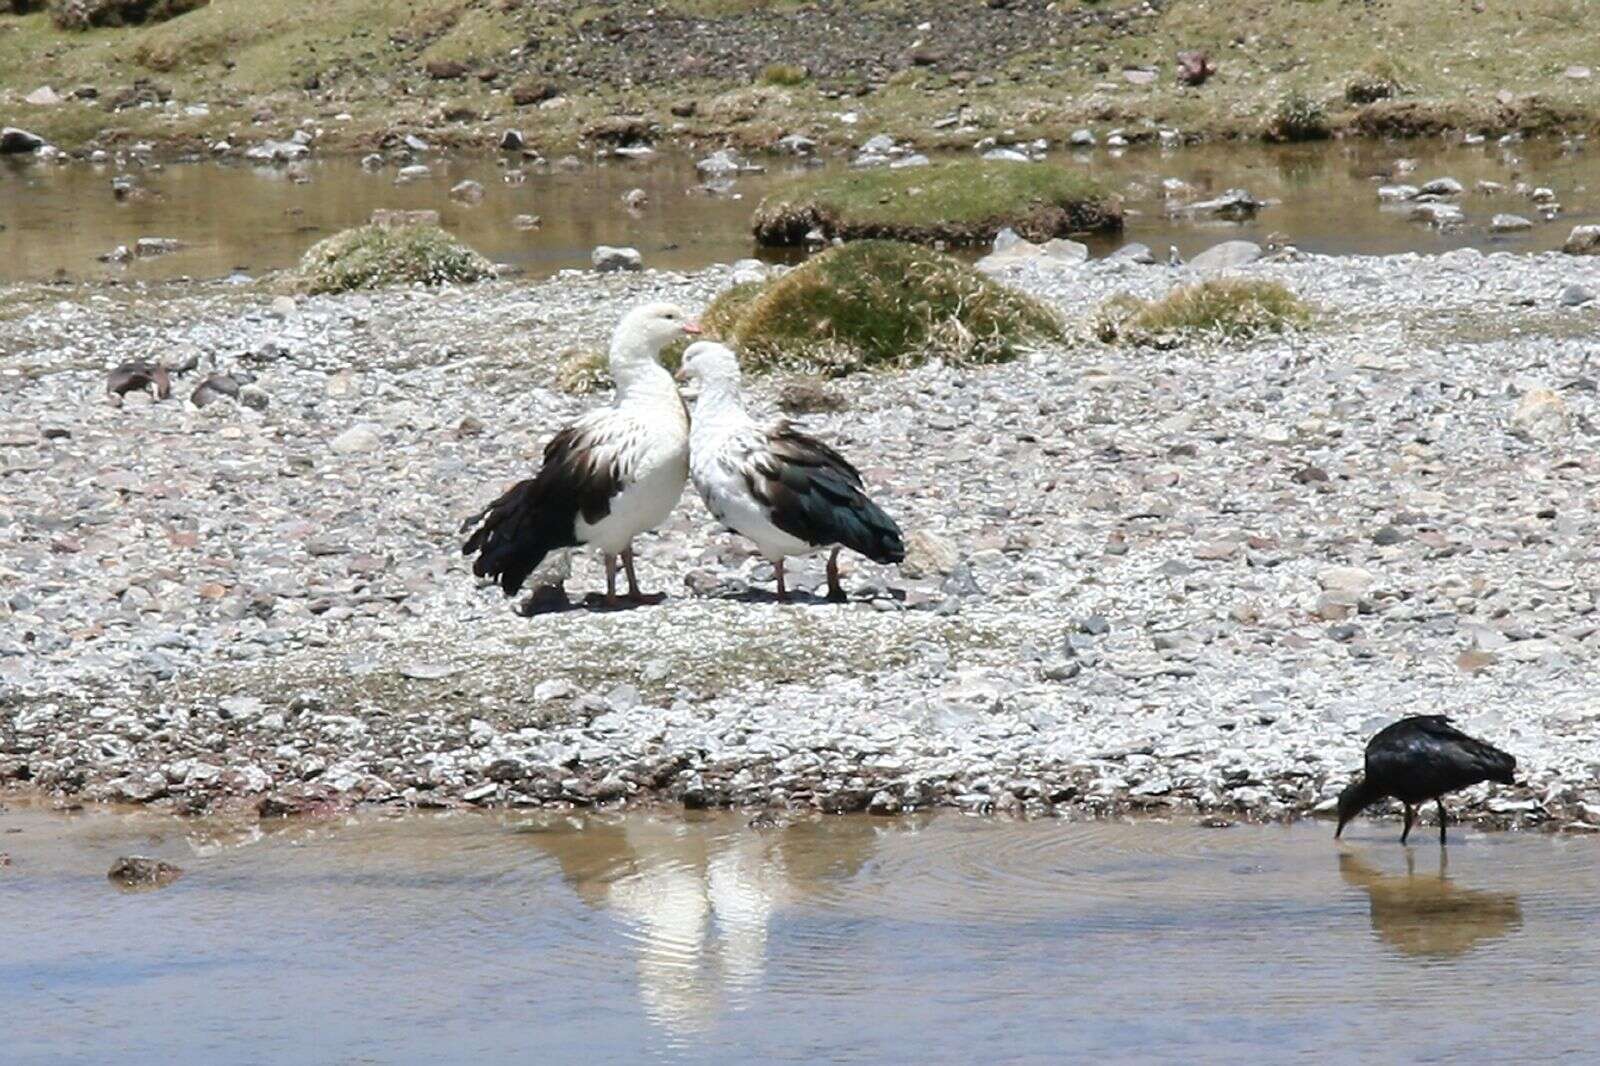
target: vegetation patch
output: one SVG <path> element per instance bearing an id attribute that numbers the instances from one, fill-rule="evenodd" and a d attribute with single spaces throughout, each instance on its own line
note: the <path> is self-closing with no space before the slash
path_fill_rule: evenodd
<path id="1" fill-rule="evenodd" d="M 332 293 L 418 283 L 429 285 L 476 282 L 496 277 L 494 264 L 433 225 L 368 225 L 341 232 L 314 245 L 304 256 L 296 278 L 296 288 L 309 294 Z"/>
<path id="2" fill-rule="evenodd" d="M 1080 171 L 1049 163 L 961 161 L 918 167 L 859 170 L 802 177 L 766 197 L 756 210 L 752 226 L 759 243 L 778 246 L 803 244 L 814 230 L 826 239 L 874 239 L 966 245 L 990 242 L 1001 229 L 1009 227 L 1034 242 L 1083 232 L 1113 232 L 1122 228 L 1121 204 L 1104 187 Z"/>
<path id="3" fill-rule="evenodd" d="M 1174 289 L 1160 300 L 1146 301 L 1124 294 L 1113 297 L 1100 307 L 1094 329 L 1103 342 L 1153 343 L 1162 338 L 1189 335 L 1205 335 L 1237 340 L 1304 327 L 1312 321 L 1312 310 L 1306 302 L 1281 283 L 1259 279 L 1225 278 L 1208 280 Z"/>
<path id="4" fill-rule="evenodd" d="M 1352 104 L 1363 105 L 1399 96 L 1405 91 L 1406 75 L 1399 64 L 1385 56 L 1378 56 L 1369 61 L 1347 81 L 1344 94 L 1346 101 Z"/>
<path id="5" fill-rule="evenodd" d="M 782 63 L 773 63 L 763 69 L 760 80 L 764 84 L 776 86 L 797 86 L 805 83 L 808 77 L 806 69 L 802 66 Z"/>
<path id="6" fill-rule="evenodd" d="M 1300 142 L 1325 139 L 1331 135 L 1331 128 L 1325 107 L 1320 102 L 1297 89 L 1288 93 L 1277 103 L 1264 134 L 1267 140 L 1281 142 Z"/>
<path id="7" fill-rule="evenodd" d="M 832 378 L 867 369 L 905 367 L 936 358 L 957 363 L 982 363 L 1008 360 L 1035 346 L 1062 338 L 1060 317 L 1045 304 L 996 282 L 954 258 L 915 245 L 871 239 L 831 248 L 752 293 L 725 294 L 724 311 L 740 308 L 732 326 L 716 332 L 740 351 L 743 364 L 754 372 L 790 370 Z"/>

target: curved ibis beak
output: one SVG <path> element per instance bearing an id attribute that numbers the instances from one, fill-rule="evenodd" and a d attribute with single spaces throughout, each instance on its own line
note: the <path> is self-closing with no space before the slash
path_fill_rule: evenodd
<path id="1" fill-rule="evenodd" d="M 702 334 L 703 330 L 700 324 L 696 321 L 686 321 L 682 328 L 684 333 L 691 336 L 697 336 Z"/>
<path id="2" fill-rule="evenodd" d="M 687 382 L 689 379 L 687 369 L 680 367 L 680 369 L 675 372 L 674 377 L 677 382 Z"/>

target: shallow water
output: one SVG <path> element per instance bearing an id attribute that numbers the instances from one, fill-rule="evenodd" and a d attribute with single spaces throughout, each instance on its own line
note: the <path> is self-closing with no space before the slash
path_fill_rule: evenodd
<path id="1" fill-rule="evenodd" d="M 0 281 L 49 278 L 60 271 L 71 277 L 221 277 L 237 269 L 251 275 L 292 265 L 315 240 L 368 219 L 375 208 L 438 209 L 444 225 L 496 261 L 514 263 L 536 276 L 588 265 L 590 250 L 599 243 L 637 246 L 653 267 L 694 268 L 753 254 L 748 228 L 751 210 L 771 184 L 795 168 L 772 160 L 770 173 L 741 178 L 728 196 L 701 191 L 690 158 L 670 155 L 648 163 L 614 162 L 572 173 L 529 168 L 525 184 L 509 185 L 497 160 L 430 158 L 430 178 L 396 186 L 393 167 L 369 174 L 351 157 L 316 159 L 305 166 L 311 181 L 297 185 L 284 167 L 196 163 L 135 172 L 149 197 L 118 203 L 110 191 L 117 167 L 0 161 Z M 1559 247 L 1572 225 L 1600 218 L 1600 152 L 1565 154 L 1554 143 L 1536 142 L 1509 147 L 1406 143 L 1385 145 L 1362 142 L 1304 147 L 1204 146 L 1169 152 L 1147 149 L 1054 156 L 1057 165 L 1088 169 L 1125 194 L 1130 215 L 1124 239 L 1143 241 L 1163 255 L 1170 244 L 1188 256 L 1222 239 L 1283 237 L 1308 250 L 1335 254 L 1440 251 L 1463 246 L 1531 252 Z M 1406 220 L 1403 212 L 1379 208 L 1375 177 L 1403 157 L 1417 161 L 1415 169 L 1399 179 L 1413 184 L 1449 174 L 1471 189 L 1478 179 L 1550 186 L 1561 200 L 1563 216 L 1544 224 L 1526 197 L 1469 195 L 1462 200 L 1470 225 L 1444 234 Z M 1191 186 L 1179 200 L 1202 200 L 1235 186 L 1279 203 L 1246 224 L 1167 217 L 1161 182 L 1176 177 Z M 95 257 L 141 237 L 174 237 L 188 246 L 177 252 L 123 266 L 100 264 Z M 1538 223 L 1533 230 L 1505 237 L 1488 233 L 1489 219 L 1499 212 L 1518 213 Z M 485 201 L 470 207 L 451 201 L 448 189 L 467 177 L 485 185 Z M 647 190 L 649 205 L 636 213 L 625 208 L 621 197 L 635 187 Z M 539 214 L 542 228 L 523 232 L 511 224 L 517 214 Z M 1097 254 L 1111 250 L 1121 239 L 1093 241 Z"/>
<path id="2" fill-rule="evenodd" d="M 734 815 L 364 817 L 260 827 L 109 812 L 62 815 L 19 807 L 0 815 L 0 987 L 6 990 L 5 1063 L 63 1063 L 113 1057 L 119 1062 L 760 1061 L 1285 1061 L 1456 1060 L 1589 1059 L 1600 1030 L 1592 1002 L 1600 987 L 1600 871 L 1591 839 L 1459 831 L 1445 858 L 1436 844 L 1400 848 L 1393 825 L 1365 824 L 1340 848 L 1325 824 L 1209 829 L 1190 823 L 1018 823 L 945 815 L 896 820 L 843 817 L 756 830 Z M 116 856 L 136 852 L 168 859 L 187 872 L 165 890 L 119 892 L 103 876 Z"/>

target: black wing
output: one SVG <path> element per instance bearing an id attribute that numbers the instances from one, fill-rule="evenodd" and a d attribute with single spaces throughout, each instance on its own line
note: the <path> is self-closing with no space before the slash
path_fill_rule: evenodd
<path id="1" fill-rule="evenodd" d="M 1457 730 L 1445 716 L 1411 716 L 1381 730 L 1368 745 L 1366 756 L 1367 777 L 1408 802 L 1436 796 L 1487 780 L 1513 784 L 1516 761 L 1510 754 Z"/>
<path id="2" fill-rule="evenodd" d="M 543 464 L 536 476 L 519 482 L 463 524 L 462 533 L 478 526 L 463 546 L 463 555 L 478 554 L 472 570 L 476 576 L 492 578 L 511 596 L 551 551 L 578 545 L 576 522 L 580 516 L 591 525 L 606 517 L 622 480 L 615 447 L 609 447 L 594 424 L 580 423 L 557 433 L 545 447 Z"/>
<path id="3" fill-rule="evenodd" d="M 861 474 L 835 449 L 801 432 L 785 421 L 768 432 L 766 448 L 754 454 L 744 480 L 753 496 L 768 509 L 773 524 L 786 533 L 815 546 L 841 544 L 880 564 L 903 561 L 905 553 L 901 532 L 895 522 L 865 495 Z"/>

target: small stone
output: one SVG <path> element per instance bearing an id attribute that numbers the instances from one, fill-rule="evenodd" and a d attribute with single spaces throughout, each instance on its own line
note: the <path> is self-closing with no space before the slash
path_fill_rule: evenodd
<path id="1" fill-rule="evenodd" d="M 577 694 L 577 689 L 573 682 L 563 678 L 551 678 L 537 684 L 534 689 L 533 694 L 535 700 L 541 702 L 571 699 Z"/>
<path id="2" fill-rule="evenodd" d="M 1069 136 L 1069 144 L 1075 147 L 1094 147 L 1097 143 L 1095 135 L 1092 131 L 1086 128 L 1080 128 L 1072 132 Z"/>
<path id="3" fill-rule="evenodd" d="M 340 455 L 354 455 L 375 451 L 382 446 L 381 438 L 374 428 L 364 425 L 357 425 L 346 430 L 333 439 L 330 443 L 331 450 Z"/>
<path id="4" fill-rule="evenodd" d="M 1419 194 L 1433 196 L 1459 196 L 1464 190 L 1462 184 L 1454 178 L 1442 177 L 1424 183 L 1419 189 Z"/>
<path id="5" fill-rule="evenodd" d="M 901 574 L 913 580 L 950 574 L 960 561 L 960 551 L 953 542 L 939 534 L 923 529 L 914 529 L 905 538 L 906 558 L 899 564 Z"/>
<path id="6" fill-rule="evenodd" d="M 625 271 L 638 271 L 643 269 L 642 257 L 636 248 L 629 247 L 616 247 L 601 245 L 594 248 L 591 254 L 591 262 L 594 270 L 599 273 L 607 273 Z"/>
<path id="7" fill-rule="evenodd" d="M 1573 228 L 1562 249 L 1565 253 L 1575 255 L 1600 255 L 1600 225 L 1580 225 Z"/>
<path id="8" fill-rule="evenodd" d="M 1568 427 L 1568 417 L 1567 406 L 1560 394 L 1548 388 L 1540 387 L 1527 390 L 1520 398 L 1512 416 L 1512 430 L 1533 439 L 1547 439 L 1564 434 Z"/>
<path id="9" fill-rule="evenodd" d="M 164 861 L 143 856 L 125 856 L 117 859 L 110 868 L 107 875 L 108 879 L 120 887 L 133 889 L 166 887 L 183 875 L 182 869 Z"/>
<path id="10" fill-rule="evenodd" d="M 1403 531 L 1392 525 L 1386 525 L 1378 530 L 1372 537 L 1373 542 L 1380 546 L 1393 546 L 1406 540 L 1407 536 Z"/>
<path id="11" fill-rule="evenodd" d="M 1532 229 L 1534 224 L 1529 220 L 1513 214 L 1501 213 L 1493 216 L 1491 223 L 1491 230 L 1498 233 L 1517 232 Z"/>
<path id="12" fill-rule="evenodd" d="M 1076 624 L 1079 632 L 1093 636 L 1102 636 L 1110 631 L 1110 623 L 1104 616 L 1096 614 L 1084 617 Z"/>
<path id="13" fill-rule="evenodd" d="M 1359 594 L 1371 589 L 1375 581 L 1374 575 L 1362 568 L 1349 566 L 1331 566 L 1319 571 L 1317 577 L 1319 583 L 1325 591 Z"/>
<path id="14" fill-rule="evenodd" d="M 483 200 L 485 193 L 483 185 L 475 180 L 463 180 L 451 188 L 450 193 L 451 198 L 460 202 L 470 204 L 477 204 Z"/>
<path id="15" fill-rule="evenodd" d="M 1595 291 L 1581 284 L 1572 284 L 1565 287 L 1560 294 L 1559 301 L 1563 306 L 1572 307 L 1581 306 L 1597 299 Z"/>
<path id="16" fill-rule="evenodd" d="M 47 143 L 42 137 L 27 131 L 13 127 L 0 128 L 0 155 L 11 154 L 25 154 L 35 152 L 45 147 Z"/>

